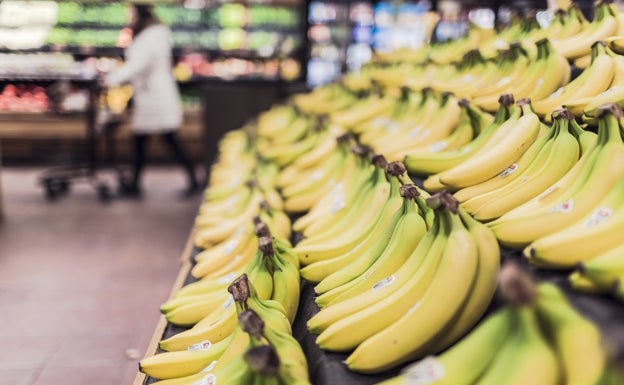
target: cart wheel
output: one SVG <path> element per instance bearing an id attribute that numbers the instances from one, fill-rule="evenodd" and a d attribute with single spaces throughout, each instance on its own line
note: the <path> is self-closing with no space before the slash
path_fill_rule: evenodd
<path id="1" fill-rule="evenodd" d="M 110 189 L 107 185 L 103 184 L 99 184 L 96 189 L 97 189 L 98 196 L 101 202 L 109 202 L 111 198 L 111 194 Z"/>
<path id="2" fill-rule="evenodd" d="M 45 196 L 46 200 L 51 201 L 53 201 L 58 197 L 58 193 L 50 186 L 46 186 L 45 189 Z"/>
<path id="3" fill-rule="evenodd" d="M 68 193 L 70 189 L 70 185 L 69 181 L 65 180 L 62 180 L 58 182 L 58 192 L 63 194 L 67 194 Z"/>

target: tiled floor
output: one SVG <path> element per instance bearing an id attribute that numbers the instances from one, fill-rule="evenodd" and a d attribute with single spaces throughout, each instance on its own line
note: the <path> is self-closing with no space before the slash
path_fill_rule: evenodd
<path id="1" fill-rule="evenodd" d="M 177 199 L 177 193 L 184 185 L 183 175 L 177 169 L 151 166 L 146 173 L 144 183 L 146 193 L 142 200 L 115 200 L 107 204 L 99 202 L 93 189 L 84 184 L 74 186 L 69 195 L 54 202 L 47 202 L 36 180 L 42 169 L 22 168 L 3 168 L 0 174 L 5 215 L 0 225 L 0 356 L 0 384 L 5 385 L 130 385 L 136 375 L 138 358 L 128 353 L 135 349 L 142 358 L 159 317 L 158 307 L 168 296 L 178 270 L 179 258 L 185 244 L 201 197 L 184 200 Z"/>

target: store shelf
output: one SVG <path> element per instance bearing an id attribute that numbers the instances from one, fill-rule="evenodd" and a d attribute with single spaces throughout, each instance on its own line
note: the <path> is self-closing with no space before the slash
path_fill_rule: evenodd
<path id="1" fill-rule="evenodd" d="M 359 374 L 349 371 L 343 362 L 349 354 L 323 352 L 315 343 L 316 336 L 308 332 L 306 322 L 319 311 L 314 301 L 315 293 L 312 285 L 302 281 L 300 305 L 292 328 L 294 336 L 300 343 L 308 361 L 311 382 L 315 385 L 372 385 L 395 376 L 408 364 L 374 375 Z M 614 298 L 581 293 L 573 290 L 567 283 L 567 273 L 562 271 L 547 271 L 530 266 L 520 251 L 501 247 L 502 262 L 515 261 L 521 265 L 539 282 L 552 282 L 562 288 L 575 308 L 597 324 L 611 345 L 616 349 L 613 353 L 618 357 L 624 357 L 624 306 Z M 157 341 L 166 338 L 187 329 L 160 322 L 154 333 L 152 342 L 145 356 L 147 357 L 159 353 Z M 191 261 L 189 266 L 185 264 L 179 274 L 174 287 L 180 287 L 180 282 L 186 284 L 196 281 L 190 274 Z M 495 296 L 484 316 L 491 314 L 503 305 L 502 300 Z M 158 380 L 139 374 L 134 385 L 148 385 Z M 190 262 L 200 250 L 187 244 L 184 253 Z M 422 186 L 422 179 L 413 179 L 416 184 Z"/>
<path id="2" fill-rule="evenodd" d="M 177 276 L 172 286 L 171 292 L 169 298 L 178 289 L 183 286 L 189 274 L 192 265 L 191 261 L 191 257 L 194 250 L 192 239 L 192 235 L 193 231 L 191 231 L 180 257 L 180 268 Z M 158 344 L 161 339 L 164 332 L 167 327 L 167 322 L 164 316 L 161 315 L 157 324 L 153 335 L 148 345 L 145 357 L 151 356 L 158 348 Z M 138 385 L 143 384 L 147 381 L 147 376 L 139 371 L 132 385 Z"/>

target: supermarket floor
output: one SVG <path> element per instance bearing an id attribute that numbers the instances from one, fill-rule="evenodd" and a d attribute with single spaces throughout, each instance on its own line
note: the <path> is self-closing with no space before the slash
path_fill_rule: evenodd
<path id="1" fill-rule="evenodd" d="M 138 361 L 143 355 L 159 318 L 158 307 L 168 296 L 178 270 L 179 258 L 187 239 L 201 196 L 183 201 L 177 198 L 177 193 L 184 185 L 183 175 L 176 168 L 152 167 L 146 170 L 144 184 L 147 192 L 142 200 L 115 200 L 107 204 L 99 203 L 93 189 L 86 185 L 75 185 L 68 196 L 48 203 L 36 181 L 41 169 L 27 168 L 3 168 L 0 174 L 5 215 L 0 225 L 0 351 L 0 382 L 4 385 L 131 385 L 136 374 Z"/>

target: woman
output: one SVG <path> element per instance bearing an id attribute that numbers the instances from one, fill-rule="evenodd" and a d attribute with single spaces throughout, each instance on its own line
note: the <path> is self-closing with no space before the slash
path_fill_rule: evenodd
<path id="1" fill-rule="evenodd" d="M 132 123 L 134 142 L 133 174 L 130 181 L 122 182 L 120 191 L 123 195 L 140 196 L 140 182 L 145 160 L 145 148 L 148 136 L 158 135 L 170 148 L 177 161 L 183 165 L 188 177 L 188 186 L 182 195 L 189 196 L 200 190 L 192 163 L 176 137 L 175 132 L 181 126 L 183 117 L 178 87 L 172 73 L 170 31 L 168 27 L 160 23 L 155 16 L 151 5 L 134 3 L 131 7 L 132 16 L 130 27 L 132 34 L 132 41 L 125 51 L 125 64 L 107 75 L 104 81 L 105 86 L 110 87 L 130 83 L 133 89 L 133 106 Z"/>

